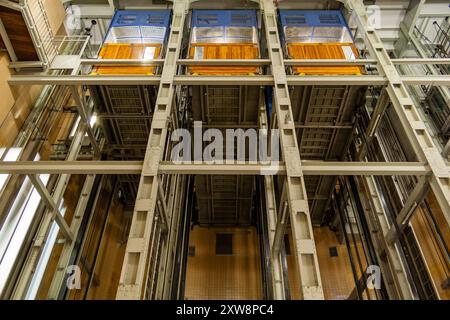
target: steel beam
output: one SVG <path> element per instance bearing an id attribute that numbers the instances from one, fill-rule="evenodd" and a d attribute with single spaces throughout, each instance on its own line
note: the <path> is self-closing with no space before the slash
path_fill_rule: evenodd
<path id="1" fill-rule="evenodd" d="M 116 174 L 120 175 L 129 174 L 140 174 L 143 167 L 143 161 L 83 161 L 67 160 L 65 161 L 29 161 L 7 162 L 0 162 L 0 173 L 19 174 L 40 174 L 44 173 L 53 174 Z"/>
<path id="2" fill-rule="evenodd" d="M 3 6 L 10 9 L 18 11 L 21 11 L 21 6 L 16 0 L 16 2 L 8 0 L 0 0 L 0 6 Z"/>
<path id="3" fill-rule="evenodd" d="M 323 300 L 324 296 L 313 232 L 306 191 L 296 133 L 289 92 L 289 85 L 284 63 L 282 46 L 279 35 L 276 9 L 272 0 L 261 0 L 260 5 L 266 32 L 266 41 L 271 62 L 271 69 L 274 79 L 274 110 L 276 114 L 280 136 L 281 148 L 286 167 L 286 191 L 289 207 L 292 235 L 296 261 L 296 272 L 298 272 L 300 287 L 300 298 L 307 300 Z"/>
<path id="4" fill-rule="evenodd" d="M 409 5 L 407 9 L 403 20 L 400 24 L 400 35 L 398 40 L 395 45 L 397 56 L 402 56 L 402 53 L 407 49 L 410 42 L 410 38 L 414 31 L 416 24 L 426 0 L 410 0 Z"/>
<path id="5" fill-rule="evenodd" d="M 284 236 L 285 236 L 288 223 L 288 218 L 289 204 L 286 198 L 286 185 L 284 185 L 280 201 L 280 205 L 277 218 L 275 229 L 275 233 L 272 242 L 272 247 L 274 257 L 279 257 L 284 241 Z"/>
<path id="6" fill-rule="evenodd" d="M 47 295 L 47 299 L 54 300 L 58 299 L 60 291 L 64 281 L 71 255 L 75 247 L 76 241 L 69 242 L 65 242 L 58 260 L 58 266 L 53 276 Z M 70 227 L 71 232 L 75 235 L 77 235 L 80 229 L 86 210 L 90 194 L 91 194 L 96 176 L 91 174 L 87 176 L 82 189 L 79 200 L 78 200 Z"/>
<path id="7" fill-rule="evenodd" d="M 64 236 L 68 242 L 73 242 L 74 236 L 60 211 L 58 206 L 47 189 L 45 185 L 44 185 L 39 177 L 34 175 L 29 175 L 28 177 L 40 195 L 41 199 L 45 203 L 47 207 L 52 213 L 53 217 L 60 228 Z"/>
<path id="8" fill-rule="evenodd" d="M 156 66 L 163 65 L 164 61 L 163 59 L 150 59 L 152 60 L 146 59 L 80 59 L 80 64 L 83 65 L 94 65 L 99 66 L 103 65 L 126 66 Z"/>
<path id="9" fill-rule="evenodd" d="M 450 224 L 450 173 L 446 164 L 439 150 L 435 145 L 412 99 L 404 82 L 392 62 L 387 52 L 374 27 L 369 25 L 367 16 L 364 4 L 362 0 L 350 0 L 345 2 L 353 12 L 359 31 L 363 33 L 366 45 L 371 57 L 378 60 L 377 68 L 380 74 L 385 75 L 388 80 L 387 91 L 405 133 L 412 145 L 418 161 L 427 162 L 430 167 L 432 172 L 430 184 L 433 191 L 448 223 Z"/>
<path id="10" fill-rule="evenodd" d="M 264 182 L 266 216 L 268 232 L 271 269 L 271 281 L 274 300 L 284 300 L 285 298 L 284 277 L 280 253 L 274 251 L 274 241 L 277 229 L 278 212 L 276 206 L 276 200 L 274 184 L 274 177 L 265 175 Z M 263 89 L 261 89 L 260 93 L 259 124 L 260 130 L 265 130 L 267 133 L 267 137 L 269 137 L 269 123 L 267 117 L 267 111 L 263 94 Z"/>
<path id="11" fill-rule="evenodd" d="M 418 53 L 421 58 L 425 59 L 427 56 L 427 54 L 422 45 L 419 39 L 413 34 L 410 35 L 410 40 L 411 42 L 414 46 Z M 450 104 L 450 92 L 449 88 L 444 86 L 445 87 L 440 87 L 438 88 L 442 95 L 443 95 L 444 99 L 447 104 Z M 435 76 L 441 74 L 435 67 L 434 65 L 428 65 L 427 68 L 431 73 L 431 74 Z"/>
<path id="12" fill-rule="evenodd" d="M 156 76 L 105 76 L 101 75 L 83 76 L 76 75 L 62 76 L 47 76 L 13 75 L 8 82 L 11 85 L 74 85 L 78 86 L 83 85 L 159 85 L 162 77 Z M 308 75 L 304 76 L 286 76 L 288 85 L 363 85 L 384 86 L 388 84 L 388 78 L 379 75 L 329 76 L 319 76 Z M 274 79 L 272 75 L 222 76 L 206 76 L 184 75 L 174 76 L 173 85 L 180 85 L 274 85 Z M 398 76 L 398 79 L 408 85 L 450 86 L 450 80 L 448 76 L 438 75 L 432 76 Z"/>
<path id="13" fill-rule="evenodd" d="M 405 162 L 401 163 L 389 162 L 343 162 L 313 161 L 302 161 L 303 171 L 305 175 L 350 175 L 373 176 L 412 175 L 427 175 L 431 173 L 429 167 L 423 163 Z M 450 173 L 450 169 L 446 170 Z"/>
<path id="14" fill-rule="evenodd" d="M 287 66 L 362 66 L 375 64 L 378 62 L 373 59 L 358 59 L 354 60 L 338 59 L 286 59 L 283 63 Z"/>
<path id="15" fill-rule="evenodd" d="M 425 75 L 423 76 L 399 76 L 400 81 L 401 81 L 406 85 L 426 85 L 435 87 L 439 87 L 441 86 L 446 87 L 450 86 L 450 77 L 446 75 Z"/>
<path id="16" fill-rule="evenodd" d="M 396 223 L 397 227 L 394 225 L 391 227 L 386 235 L 386 240 L 388 244 L 392 245 L 398 238 L 402 233 L 409 223 L 413 215 L 417 210 L 420 204 L 424 199 L 429 189 L 429 184 L 426 177 L 422 177 L 417 183 L 415 187 L 404 204 L 403 207 L 398 214 L 394 223 Z"/>
<path id="17" fill-rule="evenodd" d="M 37 61 L 20 61 L 15 62 L 10 62 L 8 66 L 8 67 L 13 69 L 32 68 L 42 68 L 45 66 L 43 62 Z"/>
<path id="18" fill-rule="evenodd" d="M 14 85 L 72 85 L 78 86 L 85 85 L 159 85 L 160 81 L 160 76 L 106 76 L 98 75 L 94 76 L 78 75 L 60 75 L 56 76 L 42 75 L 35 76 L 25 75 L 13 75 L 8 82 L 9 84 Z"/>
<path id="19" fill-rule="evenodd" d="M 270 65 L 270 59 L 182 59 L 178 59 L 176 64 L 187 66 L 259 66 Z M 372 59 L 358 59 L 354 60 L 336 59 L 285 59 L 285 66 L 355 66 L 376 65 L 378 60 Z M 80 59 L 80 65 L 101 65 L 128 66 L 156 66 L 163 65 L 164 59 L 85 59 Z M 392 59 L 392 62 L 397 65 L 404 64 L 450 64 L 450 59 L 446 58 L 401 58 L 397 59 Z"/>
<path id="20" fill-rule="evenodd" d="M 147 292 L 147 283 L 152 283 L 156 277 L 152 270 L 156 261 L 150 262 L 149 257 L 158 249 L 151 245 L 152 236 L 156 237 L 154 230 L 155 216 L 155 208 L 157 201 L 160 178 L 158 174 L 159 164 L 163 157 L 175 89 L 174 84 L 174 78 L 177 71 L 177 66 L 176 62 L 179 57 L 185 19 L 189 4 L 188 0 L 173 0 L 173 15 L 166 56 L 161 76 L 161 80 L 155 105 L 154 113 L 141 177 L 128 241 L 116 299 L 141 299 L 152 296 L 152 292 Z"/>
<path id="21" fill-rule="evenodd" d="M 376 252 L 383 274 L 386 279 L 386 288 L 391 299 L 404 299 L 409 300 L 414 299 L 404 265 L 400 256 L 400 252 L 396 245 L 387 243 L 386 238 L 389 228 L 388 217 L 384 209 L 383 204 L 378 191 L 374 177 L 366 177 L 362 179 L 362 183 L 366 192 L 367 199 L 366 208 L 364 212 L 368 222 L 377 252 Z M 388 274 L 392 278 L 392 282 L 387 278 Z"/>
<path id="22" fill-rule="evenodd" d="M 364 159 L 368 152 L 370 146 L 373 140 L 386 110 L 390 102 L 389 97 L 385 89 L 384 88 L 378 98 L 377 103 L 371 115 L 371 118 L 366 130 L 365 135 L 366 135 L 366 139 L 363 144 L 359 151 L 359 159 Z"/>
<path id="23" fill-rule="evenodd" d="M 450 138 L 445 145 L 442 152 L 443 156 L 449 160 L 450 160 Z"/>
<path id="24" fill-rule="evenodd" d="M 168 174 L 180 174 L 203 175 L 263 175 L 267 172 L 272 172 L 274 171 L 281 175 L 284 175 L 286 171 L 284 164 L 280 163 L 275 166 L 268 164 L 257 164 L 241 163 L 229 164 L 231 163 L 223 164 L 192 163 L 184 164 L 177 164 L 169 162 L 162 162 L 159 167 L 159 173 Z"/>
<path id="25" fill-rule="evenodd" d="M 427 175 L 431 173 L 430 168 L 422 163 L 405 162 L 401 163 L 371 162 L 344 162 L 312 161 L 304 160 L 297 163 L 301 165 L 304 175 L 317 175 L 321 176 L 334 175 L 350 175 L 373 176 L 412 175 L 417 176 Z M 287 169 L 286 163 L 282 162 L 277 165 L 277 167 L 265 164 L 176 164 L 169 162 L 162 162 L 159 167 L 159 172 L 169 174 L 188 174 L 211 175 L 266 175 L 286 175 Z M 272 173 L 276 168 L 278 172 Z"/>
<path id="26" fill-rule="evenodd" d="M 176 63 L 180 65 L 191 66 L 261 66 L 271 64 L 269 59 L 212 59 L 199 59 L 201 60 L 193 59 L 178 59 Z"/>
<path id="27" fill-rule="evenodd" d="M 140 174 L 144 166 L 142 161 L 68 161 L 32 161 L 0 162 L 0 174 L 73 174 L 108 174 L 117 175 Z M 429 166 L 419 162 L 342 162 L 322 161 L 302 160 L 300 163 L 305 175 L 331 176 L 335 175 L 382 176 L 422 176 L 432 174 Z M 232 163 L 222 164 L 194 163 L 178 163 L 163 161 L 159 163 L 158 174 L 228 175 L 286 175 L 286 166 L 284 162 L 279 162 L 276 166 L 267 164 Z M 143 176 L 149 176 L 145 172 Z"/>
<path id="28" fill-rule="evenodd" d="M 164 234 L 168 231 L 168 220 L 169 222 L 168 216 L 170 215 L 164 191 L 161 183 L 159 183 L 158 188 L 158 197 L 157 204 L 159 208 L 160 216 L 161 223 Z"/>
<path id="29" fill-rule="evenodd" d="M 47 84 L 52 85 L 148 85 L 159 85 L 161 80 L 160 76 L 105 76 L 101 75 L 89 76 L 69 75 L 71 76 L 52 76 L 44 75 L 40 76 L 20 75 L 14 75 L 7 81 L 11 85 L 43 85 Z M 206 76 L 184 75 L 174 76 L 173 85 L 180 85 L 274 85 L 274 79 L 272 75 L 238 76 Z M 321 76 L 288 76 L 288 85 L 309 85 L 313 84 L 334 85 L 340 84 L 357 85 L 386 85 L 387 81 L 385 77 L 373 75 L 363 75 L 359 76 L 329 76 L 325 77 Z M 430 82 L 426 78 L 421 81 Z M 410 81 L 415 79 L 410 78 Z"/>
<path id="30" fill-rule="evenodd" d="M 10 59 L 12 62 L 16 62 L 18 59 L 15 53 L 14 49 L 7 33 L 4 25 L 1 19 L 0 20 L 0 37 L 3 41 L 3 45 L 4 44 L 9 55 Z"/>
<path id="31" fill-rule="evenodd" d="M 412 64 L 433 65 L 446 65 L 450 64 L 450 58 L 400 58 L 396 59 L 391 59 L 392 63 L 396 65 L 402 65 L 406 64 L 408 65 Z"/>
<path id="32" fill-rule="evenodd" d="M 253 75 L 231 76 L 206 76 L 184 75 L 180 75 L 175 77 L 174 82 L 175 85 L 250 85 L 254 86 L 265 85 L 273 85 L 274 81 L 273 76 L 267 75 L 259 75 L 251 76 Z"/>
<path id="33" fill-rule="evenodd" d="M 81 87 L 81 97 L 79 91 L 76 86 L 71 86 L 71 90 L 72 96 L 76 104 L 78 113 L 80 117 L 82 122 L 85 124 L 86 132 L 88 136 L 94 151 L 94 155 L 98 157 L 100 154 L 100 149 L 97 141 L 90 125 L 90 121 L 89 117 L 88 110 L 84 97 L 83 93 L 83 89 Z"/>

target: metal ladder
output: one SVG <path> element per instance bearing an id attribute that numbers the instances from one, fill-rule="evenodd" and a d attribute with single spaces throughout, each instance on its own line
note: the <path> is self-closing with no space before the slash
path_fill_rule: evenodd
<path id="1" fill-rule="evenodd" d="M 49 22 L 42 0 L 25 0 L 22 2 L 24 19 L 26 19 L 36 46 L 41 58 L 48 67 L 58 53 L 54 38 L 54 34 Z"/>

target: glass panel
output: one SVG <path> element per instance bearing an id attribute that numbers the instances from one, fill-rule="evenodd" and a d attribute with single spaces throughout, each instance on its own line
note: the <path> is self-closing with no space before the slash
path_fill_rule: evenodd
<path id="1" fill-rule="evenodd" d="M 302 42 L 300 43 L 306 42 L 310 42 L 310 37 L 312 36 L 313 32 L 313 27 L 286 27 L 285 30 L 286 40 L 288 43 L 291 42 Z"/>
<path id="2" fill-rule="evenodd" d="M 224 28 L 222 27 L 216 27 L 208 28 L 210 27 L 206 28 L 194 28 L 193 32 L 192 43 L 220 43 L 225 42 L 225 35 Z"/>

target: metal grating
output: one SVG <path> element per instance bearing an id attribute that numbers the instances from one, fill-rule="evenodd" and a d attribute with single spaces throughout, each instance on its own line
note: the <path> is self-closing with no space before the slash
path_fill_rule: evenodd
<path id="1" fill-rule="evenodd" d="M 308 86 L 306 87 L 294 87 L 291 92 L 294 116 L 301 126 L 297 133 L 301 158 L 305 160 L 341 160 L 345 155 L 348 142 L 352 135 L 352 129 L 356 111 L 363 101 L 365 88 L 354 86 Z M 335 185 L 335 177 L 306 176 L 305 181 L 310 208 L 314 223 L 320 223 L 329 203 L 330 195 Z"/>
<path id="2" fill-rule="evenodd" d="M 199 211 L 199 224 L 204 225 L 250 225 L 252 221 L 252 202 L 254 190 L 254 177 L 250 176 L 195 176 L 195 190 Z M 194 120 L 199 121 L 214 128 L 221 129 L 225 136 L 225 127 L 237 128 L 241 125 L 255 127 L 257 123 L 257 115 L 259 100 L 259 87 L 237 86 L 192 86 L 193 98 L 192 104 L 193 108 Z"/>
<path id="3" fill-rule="evenodd" d="M 95 111 L 105 131 L 107 139 L 107 145 L 104 147 L 108 154 L 108 158 L 112 160 L 141 160 L 144 158 L 147 141 L 149 136 L 154 105 L 155 88 L 150 86 L 91 86 L 91 93 L 94 99 Z M 125 203 L 127 208 L 133 208 L 139 182 L 139 175 L 121 175 L 119 180 Z"/>
<path id="4" fill-rule="evenodd" d="M 341 22 L 338 14 L 320 14 L 319 17 L 319 21 L 324 24 L 340 24 Z"/>

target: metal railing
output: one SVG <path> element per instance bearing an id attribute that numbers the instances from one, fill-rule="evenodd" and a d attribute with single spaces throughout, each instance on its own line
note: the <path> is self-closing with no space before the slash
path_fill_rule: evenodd
<path id="1" fill-rule="evenodd" d="M 25 20 L 30 30 L 30 33 L 33 39 L 41 61 L 46 65 L 49 66 L 57 54 L 57 48 L 54 42 L 54 34 L 50 24 L 42 2 L 42 0 L 25 0 L 23 3 L 22 12 Z"/>

